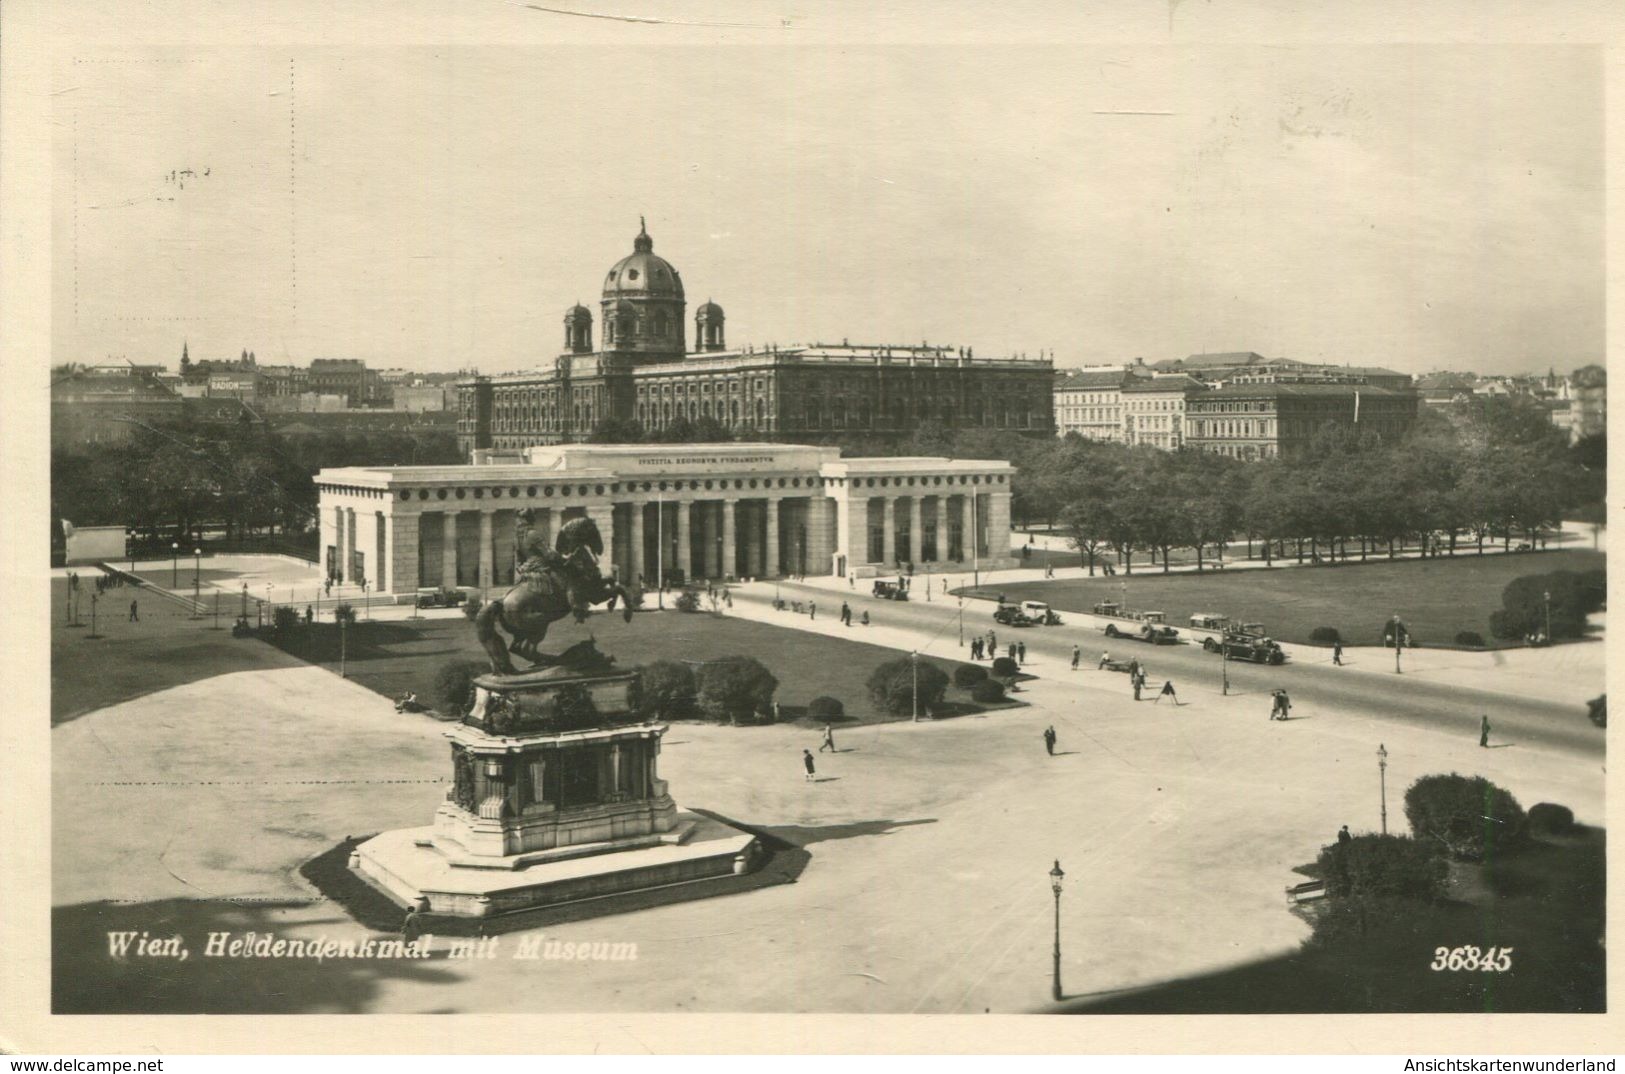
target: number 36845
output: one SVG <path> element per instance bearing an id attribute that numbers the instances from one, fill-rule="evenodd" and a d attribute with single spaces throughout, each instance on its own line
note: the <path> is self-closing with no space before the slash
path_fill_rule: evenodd
<path id="1" fill-rule="evenodd" d="M 1429 969 L 1435 971 L 1466 971 L 1505 972 L 1511 970 L 1513 947 L 1494 947 L 1484 950 L 1476 946 L 1446 947 L 1436 947 Z"/>

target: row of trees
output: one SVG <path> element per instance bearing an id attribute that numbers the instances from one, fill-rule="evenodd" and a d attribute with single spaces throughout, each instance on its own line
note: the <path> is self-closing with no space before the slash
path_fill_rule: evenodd
<path id="1" fill-rule="evenodd" d="M 79 526 L 124 525 L 158 535 L 191 534 L 203 527 L 223 526 L 231 540 L 258 534 L 300 534 L 314 525 L 317 504 L 313 477 L 321 468 L 358 465 L 447 464 L 459 461 L 454 435 L 442 431 L 410 432 L 398 429 L 323 433 L 285 437 L 268 428 L 245 424 L 227 425 L 184 421 L 170 425 L 142 425 L 113 451 L 104 446 L 54 449 L 52 457 L 52 520 L 67 519 Z"/>

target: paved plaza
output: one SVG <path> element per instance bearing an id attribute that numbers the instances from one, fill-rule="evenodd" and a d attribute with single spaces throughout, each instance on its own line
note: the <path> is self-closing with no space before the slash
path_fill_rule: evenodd
<path id="1" fill-rule="evenodd" d="M 1069 875 L 1061 910 L 1065 993 L 1076 1000 L 1292 952 L 1309 931 L 1281 895 L 1342 824 L 1367 832 L 1381 824 L 1375 748 L 1386 745 L 1389 827 L 1403 831 L 1402 791 L 1419 775 L 1453 771 L 1487 776 L 1528 806 L 1544 800 L 1568 805 L 1583 824 L 1603 823 L 1603 737 L 1575 706 L 1534 707 L 1509 698 L 1496 749 L 1478 749 L 1475 712 L 1443 702 L 1453 677 L 1474 679 L 1474 701 L 1503 682 L 1569 678 L 1577 696 L 1601 693 L 1600 644 L 1522 652 L 1502 681 L 1450 663 L 1488 654 L 1414 652 L 1405 683 L 1358 665 L 1383 653 L 1351 650 L 1352 668 L 1318 667 L 1307 653 L 1279 672 L 1300 700 L 1288 724 L 1267 721 L 1262 669 L 1238 669 L 1238 695 L 1220 695 L 1217 659 L 1198 653 L 1136 652 L 1175 678 L 1183 705 L 1132 701 L 1125 675 L 1068 668 L 1071 643 L 1098 657 L 1096 625 L 1069 619 L 1067 627 L 1021 631 L 1030 653 L 1020 708 L 944 721 L 836 728 L 837 753 L 818 754 L 818 783 L 802 779 L 800 750 L 818 745 L 815 729 L 675 724 L 660 764 L 681 807 L 706 809 L 806 847 L 811 859 L 794 884 L 549 927 L 548 939 L 637 944 L 637 960 L 596 962 L 435 959 L 421 965 L 284 965 L 258 979 L 231 961 L 199 959 L 160 967 L 117 993 L 137 1009 L 305 1011 L 715 1011 L 1016 1012 L 1048 1009 L 1052 908 L 1047 869 L 1058 858 Z M 237 643 L 266 653 L 264 664 L 193 679 L 87 713 L 54 729 L 53 901 L 58 909 L 59 1002 L 107 997 L 106 978 L 133 971 L 108 960 L 100 936 L 119 926 L 181 933 L 197 948 L 211 930 L 273 930 L 283 937 L 363 938 L 367 932 L 300 878 L 298 866 L 348 836 L 422 824 L 445 794 L 449 772 L 440 723 L 394 712 L 388 699 L 254 642 Z M 733 614 L 775 629 L 837 634 L 906 651 L 956 655 L 958 603 L 851 600 L 874 613 L 871 628 L 840 626 L 838 586 L 790 588 L 833 601 L 816 621 L 773 609 L 771 582 L 736 588 Z M 986 630 L 990 605 L 966 601 L 967 629 Z M 1056 757 L 1046 757 L 1039 733 L 1052 724 L 1060 735 Z M 299 588 L 298 572 L 268 565 L 260 573 Z M 563 623 L 548 647 L 586 635 Z M 1393 702 L 1395 688 L 1422 693 L 1416 706 Z M 636 620 L 655 631 L 664 612 Z M 509 952 L 524 932 L 501 938 Z"/>

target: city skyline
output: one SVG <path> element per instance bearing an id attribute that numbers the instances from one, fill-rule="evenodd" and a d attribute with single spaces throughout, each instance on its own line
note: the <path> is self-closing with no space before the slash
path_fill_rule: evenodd
<path id="1" fill-rule="evenodd" d="M 682 271 L 692 308 L 710 297 L 726 307 L 734 346 L 838 341 L 969 346 L 986 355 L 1051 352 L 1063 368 L 1239 349 L 1307 361 L 1500 374 L 1568 369 L 1603 360 L 1602 55 L 1590 48 L 1368 46 L 1339 48 L 957 47 L 660 49 L 400 49 L 351 52 L 125 54 L 127 62 L 77 66 L 58 110 L 53 361 L 176 362 L 183 339 L 197 359 L 254 350 L 263 365 L 341 356 L 426 373 L 473 367 L 493 374 L 547 366 L 562 348 L 562 313 L 575 300 L 590 304 L 645 214 L 658 251 Z"/>

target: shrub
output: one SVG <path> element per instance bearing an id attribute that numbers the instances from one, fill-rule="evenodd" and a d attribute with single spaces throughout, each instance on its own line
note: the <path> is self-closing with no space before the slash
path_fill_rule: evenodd
<path id="1" fill-rule="evenodd" d="M 759 710 L 771 711 L 772 698 L 779 682 L 759 661 L 747 656 L 731 656 L 703 664 L 696 677 L 697 697 L 702 710 L 709 718 L 736 723 L 750 723 Z"/>
<path id="2" fill-rule="evenodd" d="M 695 676 L 688 665 L 671 661 L 657 661 L 639 670 L 637 711 L 642 717 L 657 719 L 679 718 L 691 713 L 696 696 Z"/>
<path id="3" fill-rule="evenodd" d="M 449 660 L 442 664 L 434 676 L 431 686 L 431 696 L 438 706 L 451 713 L 465 713 L 473 701 L 473 679 L 486 671 L 485 667 L 478 663 L 459 660 Z"/>
<path id="4" fill-rule="evenodd" d="M 1459 860 L 1477 860 L 1517 846 L 1524 834 L 1526 820 L 1524 812 L 1512 795 L 1481 777 L 1467 777 L 1454 773 L 1421 777 L 1406 791 L 1404 802 L 1405 813 L 1418 840 L 1439 846 Z"/>
<path id="5" fill-rule="evenodd" d="M 1481 648 L 1485 646 L 1485 641 L 1480 633 L 1473 631 L 1460 631 L 1455 636 L 1455 642 L 1458 646 Z"/>
<path id="6" fill-rule="evenodd" d="M 1496 637 L 1508 639 L 1523 638 L 1533 634 L 1546 634 L 1549 619 L 1551 638 L 1579 637 L 1584 632 L 1586 615 L 1601 609 L 1606 599 L 1605 578 L 1601 572 L 1556 571 L 1546 574 L 1521 576 L 1508 583 L 1502 594 L 1502 608 L 1491 615 L 1490 630 Z M 1549 609 L 1546 596 L 1550 593 Z"/>
<path id="7" fill-rule="evenodd" d="M 1448 867 L 1433 848 L 1410 837 L 1374 834 L 1354 836 L 1348 843 L 1334 843 L 1321 849 L 1317 863 L 1329 897 L 1367 900 L 1408 899 L 1431 901 L 1442 895 Z"/>
<path id="8" fill-rule="evenodd" d="M 696 613 L 701 610 L 700 595 L 696 590 L 686 589 L 680 593 L 675 602 L 675 606 L 678 611 L 686 613 Z"/>
<path id="9" fill-rule="evenodd" d="M 962 689 L 971 689 L 979 683 L 987 680 L 988 676 L 986 669 L 977 664 L 960 664 L 955 666 L 952 675 L 953 686 Z"/>
<path id="10" fill-rule="evenodd" d="M 273 627 L 279 633 L 288 633 L 295 629 L 300 623 L 300 613 L 294 608 L 285 605 L 276 607 L 273 613 Z"/>
<path id="11" fill-rule="evenodd" d="M 1310 642 L 1318 644 L 1333 644 L 1341 641 L 1340 634 L 1336 627 L 1324 626 L 1313 628 L 1310 634 Z"/>
<path id="12" fill-rule="evenodd" d="M 970 691 L 971 699 L 979 703 L 988 704 L 1002 702 L 1006 697 L 1004 684 L 991 678 L 987 678 L 975 684 Z"/>
<path id="13" fill-rule="evenodd" d="M 1341 947 L 1346 950 L 1349 944 L 1357 943 L 1375 931 L 1404 933 L 1420 927 L 1425 928 L 1431 922 L 1415 913 L 1415 900 L 1370 898 L 1353 898 L 1337 899 L 1327 898 L 1316 910 L 1312 925 L 1313 933 L 1304 943 L 1310 947 Z"/>
<path id="14" fill-rule="evenodd" d="M 807 714 L 812 719 L 825 722 L 844 719 L 844 704 L 838 699 L 827 696 L 820 696 L 812 700 L 808 705 Z"/>
<path id="15" fill-rule="evenodd" d="M 1007 656 L 996 658 L 992 664 L 992 677 L 1000 679 L 1007 682 L 1015 679 L 1020 673 L 1019 666 L 1015 660 Z"/>
<path id="16" fill-rule="evenodd" d="M 335 623 L 353 624 L 356 619 L 356 612 L 352 604 L 344 601 L 335 606 L 334 613 Z"/>
<path id="17" fill-rule="evenodd" d="M 1575 825 L 1572 810 L 1565 806 L 1543 802 L 1532 806 L 1528 812 L 1528 824 L 1530 830 L 1555 835 L 1565 835 L 1571 832 Z"/>
<path id="18" fill-rule="evenodd" d="M 878 708 L 891 715 L 898 716 L 909 715 L 916 711 L 915 698 L 916 683 L 918 691 L 918 712 L 929 714 L 932 707 L 941 701 L 949 682 L 949 676 L 933 663 L 912 658 L 903 658 L 878 665 L 866 683 L 870 698 Z"/>

